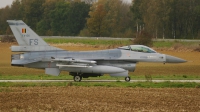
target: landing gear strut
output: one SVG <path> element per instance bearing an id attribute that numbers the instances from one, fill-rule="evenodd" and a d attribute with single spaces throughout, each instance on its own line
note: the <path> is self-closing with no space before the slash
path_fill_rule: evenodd
<path id="1" fill-rule="evenodd" d="M 128 76 L 126 78 L 125 76 L 125 81 L 128 82 L 132 79 Z"/>
<path id="2" fill-rule="evenodd" d="M 82 76 L 78 75 L 74 75 L 74 78 L 73 78 L 75 82 L 80 82 L 82 80 Z"/>

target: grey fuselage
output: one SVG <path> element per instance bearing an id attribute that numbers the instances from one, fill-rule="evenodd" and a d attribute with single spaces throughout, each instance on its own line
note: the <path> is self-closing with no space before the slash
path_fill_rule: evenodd
<path id="1" fill-rule="evenodd" d="M 151 53 L 137 52 L 128 50 L 116 49 L 112 49 L 108 50 L 90 51 L 83 51 L 77 52 L 61 50 L 55 51 L 43 51 L 27 52 L 23 54 L 19 54 L 19 58 L 21 59 L 13 59 L 12 64 L 13 65 L 23 65 L 23 63 L 28 63 L 24 65 L 26 67 L 44 69 L 49 67 L 54 68 L 58 67 L 55 65 L 59 62 L 54 62 L 52 60 L 52 56 L 53 58 L 66 59 L 74 59 L 89 60 L 93 60 L 97 62 L 96 64 L 92 64 L 93 66 L 96 65 L 104 65 L 117 67 L 122 68 L 129 71 L 134 71 L 137 62 L 161 62 L 165 63 L 166 61 L 165 56 L 164 54 L 156 53 Z M 67 70 L 65 71 L 74 72 L 72 69 L 73 68 L 69 68 L 72 70 Z M 69 62 L 60 62 L 62 64 L 66 64 Z"/>

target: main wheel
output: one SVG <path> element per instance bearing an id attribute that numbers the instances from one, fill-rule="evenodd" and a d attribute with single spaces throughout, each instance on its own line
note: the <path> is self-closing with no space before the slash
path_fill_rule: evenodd
<path id="1" fill-rule="evenodd" d="M 128 82 L 132 79 L 128 76 L 126 78 L 125 76 L 125 81 Z"/>
<path id="2" fill-rule="evenodd" d="M 82 76 L 78 75 L 75 75 L 74 78 L 75 83 L 76 82 L 80 82 L 82 80 Z"/>

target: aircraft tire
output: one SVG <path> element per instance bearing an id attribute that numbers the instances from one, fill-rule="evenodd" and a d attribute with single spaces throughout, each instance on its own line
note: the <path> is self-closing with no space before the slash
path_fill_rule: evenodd
<path id="1" fill-rule="evenodd" d="M 125 81 L 128 82 L 130 82 L 131 79 L 128 75 L 126 78 L 125 76 Z"/>
<path id="2" fill-rule="evenodd" d="M 82 80 L 82 76 L 78 75 L 74 75 L 74 81 L 76 82 L 80 82 Z"/>

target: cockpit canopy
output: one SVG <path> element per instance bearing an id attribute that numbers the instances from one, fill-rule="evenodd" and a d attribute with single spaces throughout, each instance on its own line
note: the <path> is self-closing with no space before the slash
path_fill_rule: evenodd
<path id="1" fill-rule="evenodd" d="M 127 46 L 120 47 L 117 49 L 130 50 L 136 52 L 150 53 L 156 53 L 156 51 L 146 46 L 142 45 L 131 45 Z"/>

